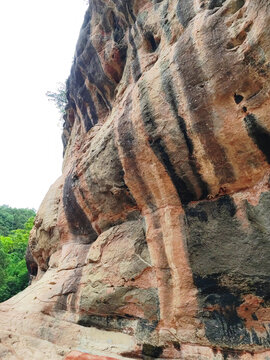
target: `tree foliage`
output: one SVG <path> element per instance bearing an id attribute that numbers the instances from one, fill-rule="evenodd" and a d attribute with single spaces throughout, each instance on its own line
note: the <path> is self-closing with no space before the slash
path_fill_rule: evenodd
<path id="1" fill-rule="evenodd" d="M 1 207 L 0 205 L 0 235 L 4 236 L 8 236 L 8 235 L 12 230 L 21 229 L 23 228 L 26 221 L 31 217 L 35 215 L 35 211 L 32 209 L 27 209 L 23 208 L 19 209 L 15 208 L 12 208 L 6 205 L 2 205 Z"/>
<path id="2" fill-rule="evenodd" d="M 58 110 L 62 118 L 65 113 L 65 110 L 67 103 L 66 89 L 66 85 L 62 83 L 60 83 L 59 82 L 58 87 L 56 92 L 47 91 L 46 93 L 46 97 L 47 95 L 49 101 L 52 101 Z"/>
<path id="3" fill-rule="evenodd" d="M 0 302 L 4 301 L 24 289 L 28 284 L 29 279 L 25 259 L 25 254 L 28 242 L 29 236 L 30 231 L 33 225 L 34 220 L 34 216 L 31 216 L 26 222 L 22 229 L 11 230 L 7 236 L 0 236 Z"/>

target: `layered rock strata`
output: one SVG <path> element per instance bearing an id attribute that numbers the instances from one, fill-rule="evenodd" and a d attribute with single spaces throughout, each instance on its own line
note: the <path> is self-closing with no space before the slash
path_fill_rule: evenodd
<path id="1" fill-rule="evenodd" d="M 24 350 L 28 355 L 35 349 L 35 359 L 77 358 L 78 352 L 68 355 L 71 350 L 109 356 L 117 358 L 170 359 L 251 359 L 266 360 L 270 358 L 270 220 L 269 216 L 270 202 L 270 83 L 270 3 L 266 0 L 90 0 L 78 41 L 73 65 L 67 84 L 68 103 L 63 132 L 64 153 L 63 174 L 50 189 L 39 210 L 29 244 L 29 266 L 36 281 L 22 293 L 2 305 L 0 309 L 1 335 L 0 353 L 3 359 L 21 358 Z"/>

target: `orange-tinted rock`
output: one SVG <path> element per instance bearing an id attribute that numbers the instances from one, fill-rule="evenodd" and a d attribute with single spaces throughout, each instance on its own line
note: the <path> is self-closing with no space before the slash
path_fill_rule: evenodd
<path id="1" fill-rule="evenodd" d="M 71 353 L 66 356 L 64 360 L 117 360 L 116 358 L 101 356 L 96 355 L 92 355 L 84 353 L 77 351 L 72 351 Z"/>
<path id="2" fill-rule="evenodd" d="M 233 360 L 267 360 L 270 355 L 270 247 L 269 243 L 270 175 L 270 45 L 270 8 L 267 0 L 133 0 L 91 0 L 80 34 L 67 87 L 68 104 L 63 133 L 64 149 L 63 175 L 50 189 L 39 210 L 29 245 L 28 261 L 33 277 L 38 266 L 37 278 L 29 288 L 0 307 L 0 325 L 9 332 L 27 336 L 25 349 L 34 349 L 34 339 L 38 339 L 36 359 L 59 359 L 76 349 L 86 353 L 119 358 Z M 19 345 L 13 345 L 6 334 L 1 356 L 14 347 L 16 352 L 22 351 Z M 48 342 L 48 355 L 44 357 L 44 342 Z M 9 326 L 10 314 L 14 314 Z"/>

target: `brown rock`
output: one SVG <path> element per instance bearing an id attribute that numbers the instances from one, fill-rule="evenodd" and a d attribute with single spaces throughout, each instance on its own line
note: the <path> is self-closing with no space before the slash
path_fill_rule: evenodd
<path id="1" fill-rule="evenodd" d="M 270 57 L 270 7 L 267 0 L 165 0 L 161 1 L 91 0 L 78 40 L 74 62 L 67 85 L 68 102 L 63 134 L 65 152 L 62 175 L 50 189 L 40 207 L 29 245 L 28 263 L 30 269 L 38 266 L 36 281 L 22 293 L 0 306 L 0 322 L 4 340 L 0 348 L 0 358 L 12 359 L 12 350 L 26 358 L 36 347 L 35 359 L 70 359 L 97 354 L 116 358 L 171 359 L 266 360 L 270 355 L 270 274 L 269 216 L 270 140 L 269 99 Z M 20 344 L 9 340 L 8 334 L 23 339 Z M 44 344 L 48 344 L 48 352 L 44 354 Z"/>

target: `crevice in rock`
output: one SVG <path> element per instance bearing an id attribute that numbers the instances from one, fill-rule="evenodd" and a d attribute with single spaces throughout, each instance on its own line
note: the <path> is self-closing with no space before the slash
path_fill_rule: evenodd
<path id="1" fill-rule="evenodd" d="M 234 96 L 234 100 L 236 104 L 240 104 L 244 98 L 242 95 L 238 94 L 235 93 Z"/>
<path id="2" fill-rule="evenodd" d="M 142 355 L 152 358 L 159 358 L 161 354 L 162 356 L 163 351 L 163 347 L 161 346 L 154 346 L 150 344 L 143 344 L 142 351 Z"/>
<path id="3" fill-rule="evenodd" d="M 208 6 L 208 9 L 211 10 L 215 8 L 221 7 L 225 1 L 226 0 L 211 0 Z"/>
<path id="4" fill-rule="evenodd" d="M 160 41 L 160 39 L 155 38 L 153 34 L 149 31 L 144 34 L 145 46 L 145 47 L 148 52 L 155 52 L 157 49 L 159 45 Z"/>

